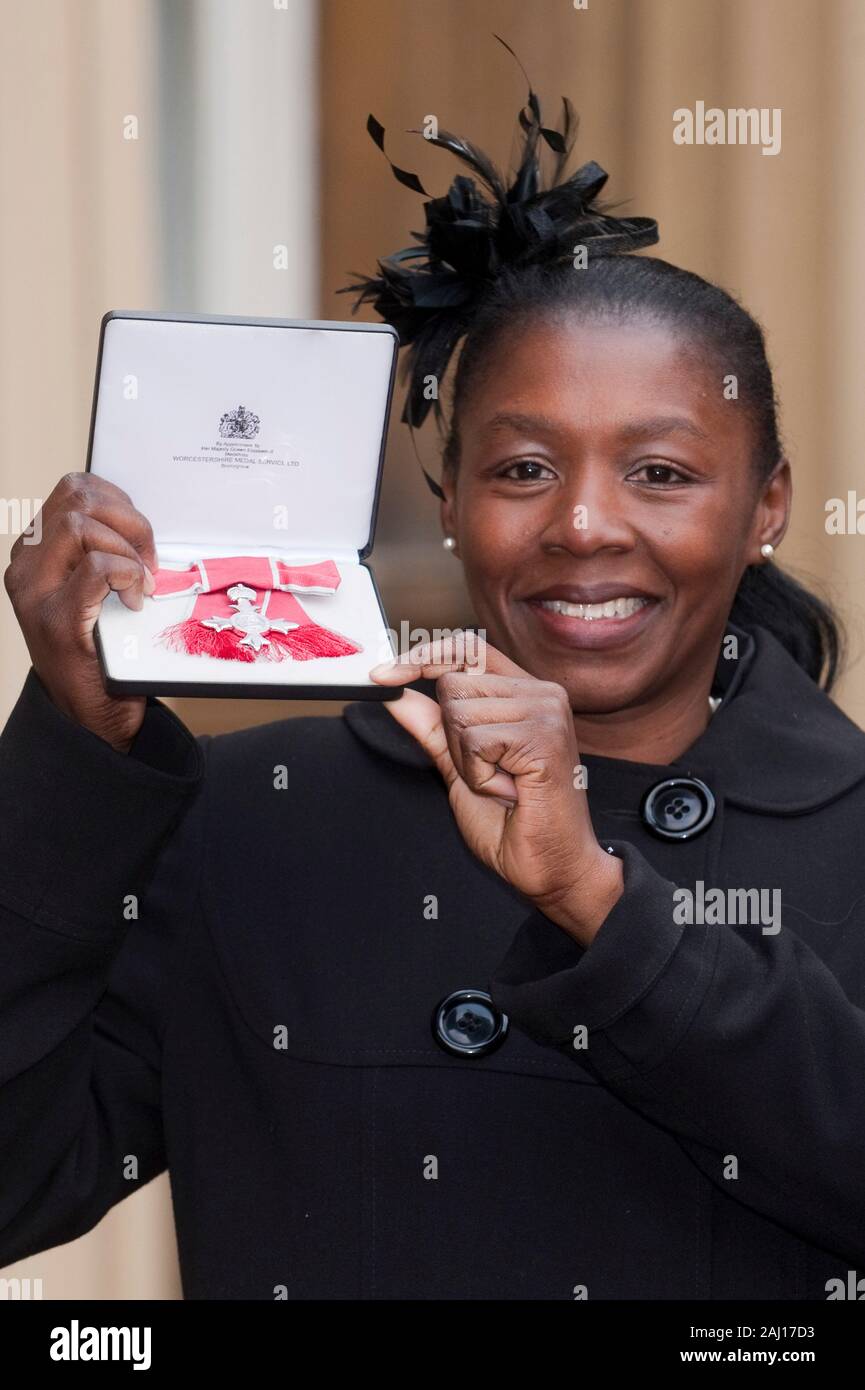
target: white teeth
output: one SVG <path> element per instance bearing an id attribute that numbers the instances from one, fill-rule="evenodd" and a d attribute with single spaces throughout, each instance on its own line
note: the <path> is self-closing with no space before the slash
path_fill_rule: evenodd
<path id="1" fill-rule="evenodd" d="M 540 600 L 540 605 L 552 611 L 589 621 L 602 618 L 626 618 L 635 613 L 646 604 L 647 600 L 639 597 L 622 597 L 601 603 L 589 604 L 569 603 L 563 600 Z"/>

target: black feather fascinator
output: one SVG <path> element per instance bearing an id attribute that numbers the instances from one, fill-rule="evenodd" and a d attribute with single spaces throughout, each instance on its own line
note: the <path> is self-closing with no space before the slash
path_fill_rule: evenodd
<path id="1" fill-rule="evenodd" d="M 440 129 L 435 134 L 411 130 L 458 157 L 472 174 L 457 173 L 445 195 L 430 199 L 417 175 L 388 162 L 397 181 L 424 196 L 425 230 L 410 233 L 416 243 L 378 261 L 379 274 L 371 277 L 353 272 L 356 282 L 337 291 L 356 295 L 352 313 L 367 301 L 397 332 L 401 346 L 410 347 L 402 371 L 411 378 L 402 418 L 409 426 L 420 427 L 432 407 L 439 423 L 442 413 L 437 391 L 431 395 L 425 388 L 431 376 L 440 387 L 453 352 L 470 324 L 474 310 L 502 270 L 573 261 L 576 245 L 585 245 L 587 258 L 617 254 L 657 243 L 657 221 L 647 217 L 621 218 L 611 215 L 612 205 L 598 205 L 596 200 L 607 181 L 607 172 L 591 160 L 560 182 L 577 136 L 578 118 L 570 99 L 563 97 L 559 129 L 544 125 L 539 100 L 514 50 L 498 39 L 518 63 L 528 86 L 528 98 L 518 117 L 523 142 L 514 175 L 505 179 L 488 156 L 468 140 Z M 383 126 L 370 114 L 367 123 L 369 134 L 386 158 Z M 551 153 L 551 169 L 546 180 L 542 172 L 540 155 L 545 146 Z"/>

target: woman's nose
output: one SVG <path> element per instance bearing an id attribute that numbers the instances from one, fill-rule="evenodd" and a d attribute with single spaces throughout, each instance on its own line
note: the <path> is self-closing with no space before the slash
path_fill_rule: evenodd
<path id="1" fill-rule="evenodd" d="M 543 530 L 541 539 L 544 545 L 566 549 L 575 554 L 586 555 L 604 548 L 631 549 L 635 542 L 634 530 L 626 514 L 626 500 L 621 482 L 582 470 L 580 478 L 551 501 L 551 511 Z"/>

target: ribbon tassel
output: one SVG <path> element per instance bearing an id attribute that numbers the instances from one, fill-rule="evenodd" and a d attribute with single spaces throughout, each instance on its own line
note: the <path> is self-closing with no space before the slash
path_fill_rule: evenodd
<path id="1" fill-rule="evenodd" d="M 241 634 L 230 630 L 217 631 L 205 628 L 197 619 L 188 619 L 172 625 L 159 634 L 159 641 L 168 648 L 178 652 L 251 662 L 257 660 L 281 661 L 287 659 L 300 660 L 351 655 L 363 650 L 361 645 L 332 630 L 311 621 L 286 634 L 275 632 L 269 633 L 269 645 L 257 653 L 250 648 L 241 645 Z"/>

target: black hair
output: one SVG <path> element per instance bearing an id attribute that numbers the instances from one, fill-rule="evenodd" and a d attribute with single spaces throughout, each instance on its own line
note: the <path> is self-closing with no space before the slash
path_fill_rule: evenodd
<path id="1" fill-rule="evenodd" d="M 591 160 L 563 182 L 558 181 L 574 142 L 578 123 L 572 104 L 563 97 L 562 130 L 543 125 L 539 100 L 529 85 L 528 101 L 519 114 L 524 149 L 509 184 L 478 147 L 448 132 L 422 132 L 431 143 L 447 149 L 468 165 L 488 195 L 483 197 L 474 178 L 457 174 L 445 196 L 425 202 L 426 229 L 412 234 L 417 244 L 378 261 L 379 273 L 338 291 L 355 294 L 354 311 L 367 300 L 397 330 L 401 345 L 409 348 L 402 367 L 409 383 L 402 420 L 418 427 L 431 410 L 442 428 L 441 386 L 451 358 L 460 344 L 442 464 L 452 473 L 458 468 L 460 412 L 494 345 L 521 321 L 577 315 L 623 322 L 645 320 L 678 329 L 699 358 L 719 369 L 719 377 L 736 378 L 736 400 L 752 423 L 755 482 L 764 483 L 783 456 L 772 373 L 760 324 L 727 292 L 697 275 L 658 258 L 626 254 L 658 242 L 657 222 L 647 217 L 621 218 L 596 202 L 608 174 Z M 771 632 L 816 683 L 831 691 L 841 668 L 845 643 L 841 622 L 830 604 L 771 562 L 745 568 L 728 619 L 747 631 L 759 625 Z M 390 165 L 399 182 L 425 195 L 417 175 Z M 545 182 L 539 156 L 544 145 L 556 156 L 552 172 Z M 384 153 L 384 128 L 370 115 L 366 128 Z M 432 491 L 442 498 L 442 488 L 424 471 Z"/>

